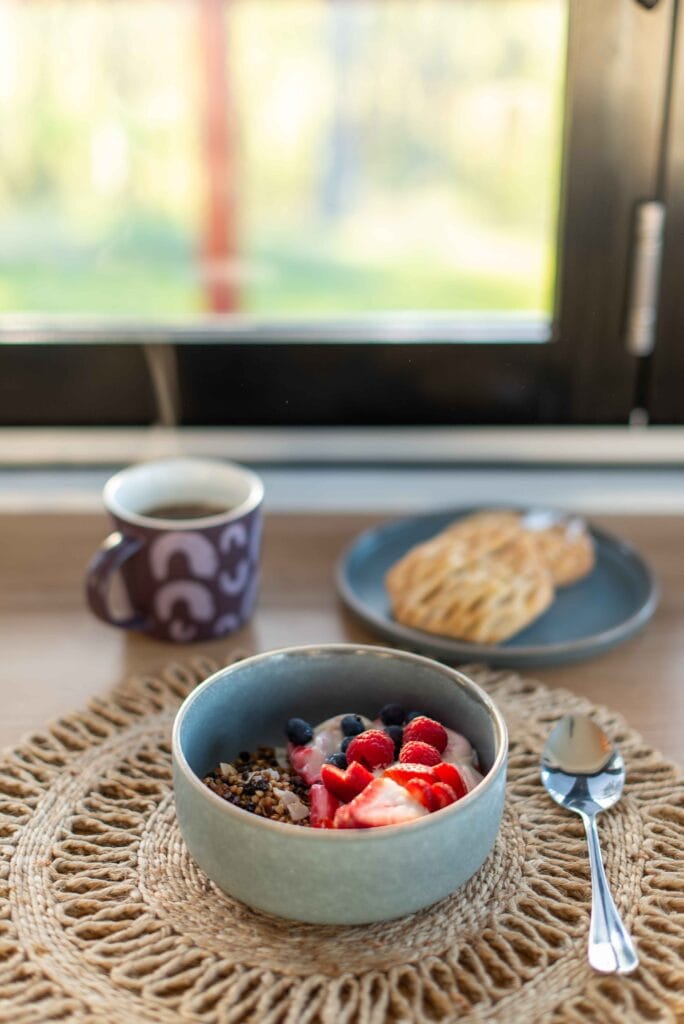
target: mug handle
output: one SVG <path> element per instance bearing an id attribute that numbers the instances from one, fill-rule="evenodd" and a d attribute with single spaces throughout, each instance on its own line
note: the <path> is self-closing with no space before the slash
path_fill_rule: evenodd
<path id="1" fill-rule="evenodd" d="M 125 629 L 143 629 L 147 622 L 146 616 L 137 612 L 126 618 L 115 618 L 109 607 L 109 591 L 112 575 L 118 571 L 126 560 L 139 551 L 143 544 L 140 540 L 123 534 L 117 531 L 109 535 L 92 558 L 88 566 L 86 580 L 86 595 L 89 606 L 95 615 L 106 623 Z"/>

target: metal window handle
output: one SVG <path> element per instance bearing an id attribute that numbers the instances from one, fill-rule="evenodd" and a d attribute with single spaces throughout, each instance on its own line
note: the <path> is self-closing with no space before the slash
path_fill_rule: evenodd
<path id="1" fill-rule="evenodd" d="M 635 210 L 631 276 L 628 299 L 625 329 L 625 346 L 630 354 L 639 357 L 648 356 L 654 348 L 658 306 L 658 299 L 665 218 L 665 206 L 660 200 L 640 201 Z"/>

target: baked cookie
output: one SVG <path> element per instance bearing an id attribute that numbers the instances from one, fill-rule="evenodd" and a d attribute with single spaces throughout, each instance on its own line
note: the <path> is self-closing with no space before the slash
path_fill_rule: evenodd
<path id="1" fill-rule="evenodd" d="M 540 556 L 549 567 L 556 586 L 565 586 L 580 580 L 592 570 L 595 564 L 595 554 L 593 540 L 583 520 L 578 517 L 570 517 L 544 528 L 536 529 L 533 524 L 526 526 Z"/>
<path id="2" fill-rule="evenodd" d="M 441 567 L 447 565 L 451 571 L 456 571 L 476 559 L 496 550 L 521 533 L 521 518 L 518 513 L 507 510 L 495 510 L 476 513 L 455 521 L 434 537 L 410 549 L 386 574 L 385 582 L 391 598 L 399 599 L 406 590 L 432 578 Z"/>
<path id="3" fill-rule="evenodd" d="M 454 558 L 450 539 L 442 534 L 440 544 L 430 550 L 428 559 L 414 575 L 410 584 L 400 588 L 397 583 L 401 575 L 387 581 L 394 617 L 405 625 L 432 633 L 478 643 L 499 643 L 518 633 L 546 610 L 553 600 L 554 588 L 550 571 L 538 555 L 535 544 L 527 530 L 518 530 L 511 539 L 478 557 L 462 558 L 457 540 L 458 557 Z"/>

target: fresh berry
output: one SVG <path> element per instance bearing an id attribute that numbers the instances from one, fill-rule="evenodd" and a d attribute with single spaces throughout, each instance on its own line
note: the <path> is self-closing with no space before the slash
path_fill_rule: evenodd
<path id="1" fill-rule="evenodd" d="M 310 791 L 310 825 L 315 828 L 332 828 L 334 816 L 340 804 L 339 800 L 320 782 L 311 786 Z"/>
<path id="2" fill-rule="evenodd" d="M 467 793 L 469 793 L 483 780 L 483 775 L 476 769 L 469 764 L 459 764 L 457 766 L 463 782 L 466 788 Z"/>
<path id="3" fill-rule="evenodd" d="M 382 723 L 386 726 L 401 726 L 405 719 L 405 712 L 403 707 L 395 703 L 391 703 L 384 706 L 381 710 L 379 716 Z"/>
<path id="4" fill-rule="evenodd" d="M 288 756 L 293 769 L 309 786 L 321 781 L 321 769 L 326 757 L 325 752 L 315 745 L 311 746 L 296 746 L 291 743 L 287 746 Z"/>
<path id="5" fill-rule="evenodd" d="M 386 733 L 376 729 L 370 729 L 355 737 L 348 747 L 346 754 L 348 761 L 359 761 L 370 769 L 388 766 L 394 759 L 394 742 Z"/>
<path id="6" fill-rule="evenodd" d="M 415 740 L 404 744 L 401 750 L 399 758 L 401 763 L 414 764 L 435 765 L 440 763 L 441 759 L 440 755 L 434 746 L 424 742 Z"/>
<path id="7" fill-rule="evenodd" d="M 404 742 L 420 741 L 432 745 L 441 754 L 448 744 L 448 736 L 444 727 L 439 723 L 425 716 L 418 716 L 408 723 L 404 730 Z"/>
<path id="8" fill-rule="evenodd" d="M 398 759 L 403 740 L 403 731 L 400 725 L 390 725 L 385 727 L 384 731 L 392 740 L 394 744 L 394 758 Z"/>
<path id="9" fill-rule="evenodd" d="M 424 717 L 423 712 L 417 711 L 410 711 L 406 716 L 405 720 L 407 723 L 413 720 L 418 717 Z"/>
<path id="10" fill-rule="evenodd" d="M 358 762 L 352 762 L 347 769 L 341 769 L 331 764 L 325 763 L 321 770 L 321 780 L 330 793 L 342 802 L 348 802 L 358 795 L 365 787 L 373 781 L 374 777 L 368 769 Z"/>
<path id="11" fill-rule="evenodd" d="M 362 792 L 349 803 L 339 808 L 335 814 L 334 825 L 338 828 L 363 828 L 399 824 L 420 818 L 428 813 L 427 809 L 404 788 L 388 778 L 382 777 L 373 780 Z"/>
<path id="12" fill-rule="evenodd" d="M 430 812 L 437 810 L 441 806 L 436 795 L 434 794 L 432 785 L 424 780 L 417 778 L 413 778 L 407 782 L 405 787 L 409 793 L 425 807 Z"/>
<path id="13" fill-rule="evenodd" d="M 330 755 L 325 759 L 325 763 L 333 765 L 341 769 L 346 769 L 348 763 L 345 754 L 340 752 Z"/>
<path id="14" fill-rule="evenodd" d="M 448 806 L 457 801 L 457 796 L 451 786 L 444 782 L 438 782 L 432 785 L 432 792 L 434 797 L 437 802 L 438 809 Z"/>
<path id="15" fill-rule="evenodd" d="M 468 789 L 459 769 L 454 765 L 450 763 L 442 763 L 434 767 L 434 773 L 438 780 L 447 784 L 453 791 L 458 800 L 467 794 Z"/>
<path id="16" fill-rule="evenodd" d="M 430 783 L 437 781 L 434 772 L 434 768 L 423 764 L 419 764 L 399 763 L 401 764 L 389 766 L 385 771 L 383 775 L 392 779 L 401 785 L 405 785 L 411 780 L 416 778 L 425 780 Z"/>
<path id="17" fill-rule="evenodd" d="M 352 736 L 345 736 L 342 741 L 340 746 L 340 750 L 342 753 L 346 753 L 348 747 L 354 737 Z"/>
<path id="18" fill-rule="evenodd" d="M 311 742 L 314 735 L 314 731 L 311 725 L 301 718 L 292 718 L 287 721 L 285 730 L 288 740 L 296 746 L 303 746 Z"/>
<path id="19" fill-rule="evenodd" d="M 340 724 L 343 735 L 353 737 L 362 733 L 366 728 L 364 723 L 359 715 L 352 714 L 342 717 Z"/>

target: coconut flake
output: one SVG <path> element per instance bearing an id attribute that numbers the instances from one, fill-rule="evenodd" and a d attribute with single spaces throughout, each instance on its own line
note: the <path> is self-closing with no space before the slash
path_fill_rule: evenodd
<path id="1" fill-rule="evenodd" d="M 273 791 L 281 801 L 294 823 L 298 822 L 309 816 L 309 809 L 297 795 L 288 790 L 284 790 L 273 787 Z"/>

